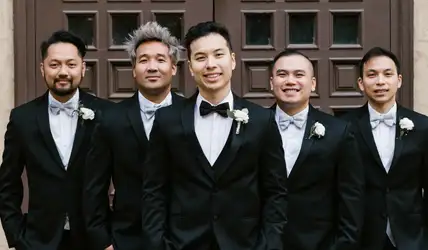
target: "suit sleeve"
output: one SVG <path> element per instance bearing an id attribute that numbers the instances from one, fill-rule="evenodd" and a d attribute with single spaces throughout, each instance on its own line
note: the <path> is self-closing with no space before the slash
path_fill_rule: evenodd
<path id="1" fill-rule="evenodd" d="M 155 118 L 150 136 L 149 146 L 145 161 L 143 165 L 142 206 L 142 218 L 143 244 L 147 249 L 156 250 L 161 250 L 166 249 L 167 240 L 166 233 L 167 202 L 168 164 L 169 154 L 164 132 L 162 130 L 160 124 L 163 124 L 161 114 L 162 113 L 156 112 Z"/>
<path id="2" fill-rule="evenodd" d="M 421 179 L 423 191 L 423 204 L 424 202 L 423 218 L 425 218 L 425 225 L 428 225 L 428 129 L 426 129 L 425 135 L 425 139 L 423 147 L 424 149 L 423 157 L 423 161 Z"/>
<path id="3" fill-rule="evenodd" d="M 85 218 L 85 222 L 88 236 L 92 244 L 94 249 L 104 249 L 111 245 L 111 239 L 109 229 L 109 217 L 110 211 L 109 204 L 108 191 L 110 184 L 112 169 L 112 163 L 113 159 L 110 145 L 106 137 L 106 129 L 104 123 L 100 122 L 94 129 L 94 132 L 92 136 L 91 145 L 86 160 L 83 188 L 83 209 Z"/>
<path id="4" fill-rule="evenodd" d="M 24 167 L 22 145 L 20 141 L 18 129 L 16 125 L 16 120 L 14 110 L 12 110 L 4 139 L 4 145 L 3 160 L 0 169 L 0 216 L 7 240 L 10 247 L 14 247 L 18 242 L 20 232 L 24 222 L 24 217 L 21 210 L 21 205 L 23 197 L 23 186 L 21 177 Z"/>
<path id="5" fill-rule="evenodd" d="M 349 123 L 346 128 L 341 142 L 338 149 L 337 184 L 339 202 L 338 213 L 338 230 L 335 250 L 342 250 L 358 249 L 358 245 L 362 229 L 364 212 L 364 189 L 365 181 L 364 170 L 360 156 L 356 139 Z"/>
<path id="6" fill-rule="evenodd" d="M 261 190 L 264 204 L 263 205 L 263 234 L 266 240 L 268 250 L 283 250 L 282 242 L 283 232 L 287 219 L 286 215 L 287 205 L 287 180 L 286 167 L 281 137 L 275 121 L 273 112 L 272 111 L 264 138 L 263 147 L 260 160 L 260 179 L 262 188 Z"/>

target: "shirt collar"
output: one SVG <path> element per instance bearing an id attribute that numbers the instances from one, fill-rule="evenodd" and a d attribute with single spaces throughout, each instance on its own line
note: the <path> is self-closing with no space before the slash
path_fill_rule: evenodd
<path id="1" fill-rule="evenodd" d="M 233 96 L 232 91 L 229 91 L 228 95 L 220 102 L 217 105 L 224 103 L 229 103 L 229 108 L 232 109 L 233 109 L 234 105 L 234 100 Z M 196 104 L 196 109 L 199 110 L 199 107 L 203 100 L 214 106 L 216 106 L 208 101 L 203 97 L 202 97 L 200 93 L 199 93 L 197 97 Z"/>
<path id="2" fill-rule="evenodd" d="M 168 94 L 162 102 L 158 104 L 151 101 L 142 95 L 140 91 L 138 91 L 138 96 L 140 108 L 142 110 L 145 108 L 152 108 L 160 106 L 167 106 L 172 104 L 172 95 L 170 91 Z"/>
<path id="3" fill-rule="evenodd" d="M 305 120 L 307 120 L 307 118 L 309 110 L 309 105 L 307 105 L 307 107 L 298 113 L 292 116 L 289 115 L 280 108 L 279 105 L 276 105 L 276 110 L 275 114 L 276 116 L 276 120 L 278 123 L 280 119 L 288 119 L 292 117 L 297 117 L 297 116 L 301 117 L 305 117 Z"/>
<path id="4" fill-rule="evenodd" d="M 382 116 L 391 114 L 394 119 L 394 121 L 396 120 L 397 106 L 395 102 L 391 109 L 386 112 L 387 113 L 382 114 L 377 111 L 368 103 L 368 107 L 369 115 L 370 117 L 377 116 Z"/>
<path id="5" fill-rule="evenodd" d="M 62 103 L 55 99 L 51 93 L 52 92 L 48 91 L 48 100 L 49 104 L 53 103 L 57 103 L 62 105 L 69 104 L 71 103 L 76 110 L 78 107 L 78 105 L 80 98 L 79 90 L 78 87 L 75 93 L 72 98 L 69 99 L 66 103 Z"/>

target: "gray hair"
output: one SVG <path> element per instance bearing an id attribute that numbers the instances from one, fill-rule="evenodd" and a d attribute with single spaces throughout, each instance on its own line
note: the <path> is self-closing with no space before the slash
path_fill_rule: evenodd
<path id="1" fill-rule="evenodd" d="M 132 32 L 125 43 L 125 47 L 131 60 L 132 65 L 135 66 L 136 60 L 136 51 L 139 45 L 145 42 L 152 41 L 159 41 L 163 43 L 168 46 L 169 50 L 169 54 L 172 60 L 173 64 L 177 64 L 179 57 L 179 51 L 184 50 L 176 37 L 172 36 L 168 28 L 164 27 L 153 21 L 154 22 L 148 22 Z"/>

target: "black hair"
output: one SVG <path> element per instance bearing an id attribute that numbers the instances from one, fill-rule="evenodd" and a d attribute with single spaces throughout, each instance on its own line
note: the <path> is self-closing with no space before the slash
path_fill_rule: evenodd
<path id="1" fill-rule="evenodd" d="M 397 71 L 398 74 L 401 74 L 401 66 L 399 61 L 396 55 L 390 51 L 380 47 L 374 47 L 367 51 L 366 53 L 361 60 L 359 64 L 359 75 L 362 79 L 364 72 L 364 64 L 365 64 L 371 59 L 375 57 L 385 56 L 391 59 L 395 64 Z"/>
<path id="2" fill-rule="evenodd" d="M 75 46 L 78 50 L 79 55 L 83 58 L 86 54 L 86 46 L 84 42 L 81 38 L 74 34 L 68 31 L 63 30 L 59 30 L 59 31 L 54 32 L 49 38 L 41 43 L 40 48 L 42 59 L 45 59 L 47 55 L 48 48 L 52 45 L 58 43 L 69 43 Z"/>
<path id="3" fill-rule="evenodd" d="M 202 37 L 207 36 L 213 33 L 221 35 L 226 41 L 227 43 L 228 48 L 232 51 L 232 47 L 230 39 L 230 35 L 228 30 L 223 24 L 211 21 L 206 21 L 208 22 L 203 22 L 199 23 L 196 25 L 191 27 L 186 34 L 184 39 L 185 47 L 187 50 L 187 55 L 190 60 L 191 51 L 190 48 L 191 43 L 198 39 Z"/>

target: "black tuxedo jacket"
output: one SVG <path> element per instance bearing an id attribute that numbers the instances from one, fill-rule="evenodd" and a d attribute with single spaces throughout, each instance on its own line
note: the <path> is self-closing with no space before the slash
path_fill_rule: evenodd
<path id="1" fill-rule="evenodd" d="M 361 232 L 363 217 L 364 172 L 358 152 L 355 138 L 347 123 L 337 118 L 322 112 L 310 106 L 303 141 L 299 155 L 288 178 L 288 221 L 284 235 L 284 249 L 301 250 L 345 250 L 358 249 L 359 237 Z M 325 127 L 325 136 L 320 138 L 311 135 L 311 128 L 317 121 Z"/>
<path id="2" fill-rule="evenodd" d="M 62 163 L 50 130 L 49 122 L 48 93 L 30 102 L 13 109 L 11 113 L 5 136 L 5 146 L 3 154 L 3 162 L 0 169 L 0 215 L 9 246 L 18 249 L 31 249 L 57 250 L 63 233 L 66 215 L 68 215 L 75 249 L 85 249 L 85 230 L 81 205 L 83 170 L 92 131 L 97 120 L 105 109 L 112 105 L 112 103 L 93 96 L 80 90 L 80 103 L 96 112 L 94 120 L 83 120 L 79 117 L 71 155 L 67 170 Z M 29 210 L 27 214 L 21 213 L 21 204 L 23 197 L 23 188 L 21 177 L 24 167 L 28 178 L 29 196 Z"/>
<path id="3" fill-rule="evenodd" d="M 366 174 L 366 199 L 364 224 L 361 245 L 363 250 L 375 250 L 382 249 L 385 243 L 387 220 L 389 218 L 393 235 L 397 245 L 397 250 L 428 250 L 427 222 L 428 214 L 428 200 L 426 194 L 424 197 L 422 189 L 428 190 L 428 117 L 398 105 L 397 108 L 396 135 L 393 160 L 388 174 L 381 161 L 374 139 L 369 119 L 368 104 L 351 112 L 343 117 L 355 124 L 356 135 Z M 400 131 L 399 120 L 406 117 L 414 122 L 414 129 L 404 136 L 400 137 Z"/>
<path id="4" fill-rule="evenodd" d="M 139 101 L 137 92 L 134 96 L 121 102 L 104 114 L 103 119 L 96 128 L 93 137 L 92 146 L 87 157 L 83 200 L 87 231 L 90 238 L 93 250 L 103 250 L 112 243 L 115 250 L 139 250 L 144 249 L 141 240 L 141 204 L 142 166 L 148 146 L 148 141 L 141 116 Z M 115 191 L 113 210 L 111 213 L 107 194 L 111 179 L 113 180 Z M 173 105 L 185 99 L 172 92 L 172 101 Z"/>
<path id="5" fill-rule="evenodd" d="M 194 112 L 197 94 L 179 106 L 171 106 L 158 111 L 151 136 L 150 145 L 145 164 L 143 166 L 143 203 L 142 209 L 143 223 L 143 245 L 152 250 L 166 249 L 183 250 L 209 250 L 214 240 L 221 249 L 245 250 L 262 249 L 282 249 L 281 237 L 286 219 L 286 170 L 283 150 L 273 112 L 238 97 L 234 95 L 234 109 L 248 108 L 249 112 L 249 122 L 242 125 L 240 133 L 235 134 L 237 124 L 234 120 L 227 142 L 216 162 L 211 167 L 201 148 L 194 130 Z"/>

